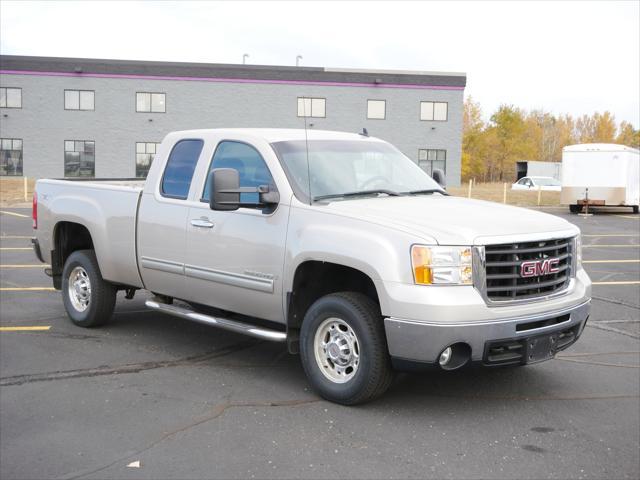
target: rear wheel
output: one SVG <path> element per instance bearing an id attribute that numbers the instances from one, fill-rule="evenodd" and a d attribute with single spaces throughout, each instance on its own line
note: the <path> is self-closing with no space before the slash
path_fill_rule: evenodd
<path id="1" fill-rule="evenodd" d="M 639 209 L 640 207 L 638 206 L 633 206 L 632 209 L 634 210 L 632 210 L 634 214 L 638 214 L 639 213 Z"/>
<path id="2" fill-rule="evenodd" d="M 82 327 L 94 327 L 102 324 L 109 320 L 114 310 L 117 289 L 111 284 L 103 279 L 93 250 L 79 250 L 71 254 L 67 259 L 63 268 L 62 283 L 62 290 L 63 302 L 68 315 L 73 323 Z"/>
<path id="3" fill-rule="evenodd" d="M 314 389 L 327 400 L 346 405 L 353 405 L 370 401 L 384 393 L 392 382 L 392 373 L 383 324 L 379 309 L 375 302 L 363 294 L 352 292 L 329 294 L 317 300 L 306 313 L 300 333 L 300 350 L 302 363 L 307 376 Z"/>

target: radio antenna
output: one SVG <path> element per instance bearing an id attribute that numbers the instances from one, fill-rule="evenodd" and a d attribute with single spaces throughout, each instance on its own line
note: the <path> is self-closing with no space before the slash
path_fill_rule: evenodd
<path id="1" fill-rule="evenodd" d="M 306 101 L 307 97 L 302 97 L 303 101 L 303 115 L 304 121 L 305 143 L 306 157 L 308 180 L 309 205 L 312 205 L 313 198 L 311 190 L 310 163 L 309 158 L 309 148 L 307 126 L 307 114 L 306 107 L 307 103 Z M 310 108 L 312 100 L 309 97 L 309 104 Z"/>

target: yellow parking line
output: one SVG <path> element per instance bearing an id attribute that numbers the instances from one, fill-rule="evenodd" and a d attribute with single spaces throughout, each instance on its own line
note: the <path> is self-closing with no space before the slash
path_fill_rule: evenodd
<path id="1" fill-rule="evenodd" d="M 22 291 L 54 291 L 56 290 L 52 287 L 1 287 L 0 291 L 17 291 L 15 292 Z"/>
<path id="2" fill-rule="evenodd" d="M 604 282 L 593 282 L 592 285 L 640 285 L 640 281 L 612 281 L 608 282 L 606 281 Z"/>
<path id="3" fill-rule="evenodd" d="M 585 264 L 606 263 L 640 263 L 640 259 L 625 259 L 623 260 L 583 260 L 582 263 Z"/>
<path id="4" fill-rule="evenodd" d="M 6 235 L 2 235 L 4 236 L 0 236 L 0 239 L 29 239 L 33 237 L 27 236 L 18 236 Z"/>
<path id="5" fill-rule="evenodd" d="M 0 247 L 0 251 L 7 251 L 26 250 L 34 250 L 30 247 Z"/>
<path id="6" fill-rule="evenodd" d="M 634 248 L 640 247 L 640 244 L 604 244 L 600 245 L 596 244 L 591 244 L 587 245 L 583 245 L 583 248 L 595 247 L 599 248 L 603 247 L 604 248 L 613 248 L 632 247 L 636 247 Z"/>
<path id="7" fill-rule="evenodd" d="M 0 211 L 1 214 L 5 214 L 7 215 L 19 217 L 24 218 L 31 218 L 30 216 L 17 213 L 13 212 L 5 211 Z"/>
<path id="8" fill-rule="evenodd" d="M 4 264 L 6 265 L 0 264 L 0 269 L 5 268 L 46 268 L 50 267 L 50 265 L 44 264 Z"/>
<path id="9" fill-rule="evenodd" d="M 622 215 L 614 215 L 614 216 L 622 218 L 625 218 L 637 220 L 640 219 L 640 217 L 636 216 Z"/>
<path id="10" fill-rule="evenodd" d="M 46 331 L 50 330 L 51 326 L 18 326 L 14 327 L 0 327 L 0 332 L 9 332 L 30 331 Z"/>

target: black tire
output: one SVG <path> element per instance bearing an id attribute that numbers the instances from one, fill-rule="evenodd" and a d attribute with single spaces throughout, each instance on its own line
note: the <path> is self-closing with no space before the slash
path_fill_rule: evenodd
<path id="1" fill-rule="evenodd" d="M 634 214 L 638 214 L 640 210 L 640 207 L 638 206 L 633 206 L 632 209 L 632 211 Z"/>
<path id="2" fill-rule="evenodd" d="M 344 405 L 353 405 L 368 402 L 382 395 L 390 386 L 393 376 L 386 340 L 383 322 L 378 305 L 365 295 L 354 292 L 342 292 L 325 296 L 314 302 L 305 315 L 300 334 L 300 351 L 303 368 L 312 386 L 317 393 L 327 400 Z M 314 345 L 316 332 L 330 318 L 338 319 L 348 325 L 357 338 L 359 354 L 358 366 L 352 377 L 343 383 L 338 383 L 327 377 L 316 359 Z"/>
<path id="3" fill-rule="evenodd" d="M 580 212 L 582 208 L 581 206 L 576 204 L 571 204 L 573 205 L 569 205 L 570 214 L 571 213 L 578 213 Z"/>
<path id="4" fill-rule="evenodd" d="M 74 324 L 86 328 L 95 327 L 103 324 L 111 318 L 115 304 L 117 289 L 111 284 L 103 279 L 93 250 L 80 250 L 72 253 L 67 259 L 63 268 L 62 281 L 62 295 L 65 308 L 69 317 Z M 89 282 L 90 288 L 88 303 L 83 310 L 75 305 L 69 287 L 71 274 L 78 272 L 77 268 L 83 269 Z"/>

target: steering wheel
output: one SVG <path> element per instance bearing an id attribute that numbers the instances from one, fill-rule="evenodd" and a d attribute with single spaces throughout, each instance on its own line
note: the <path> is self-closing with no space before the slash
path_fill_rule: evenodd
<path id="1" fill-rule="evenodd" d="M 383 176 L 374 176 L 364 182 L 361 187 L 364 190 L 366 190 L 365 186 L 366 187 L 373 183 L 377 181 L 380 182 L 387 182 L 387 178 Z"/>

